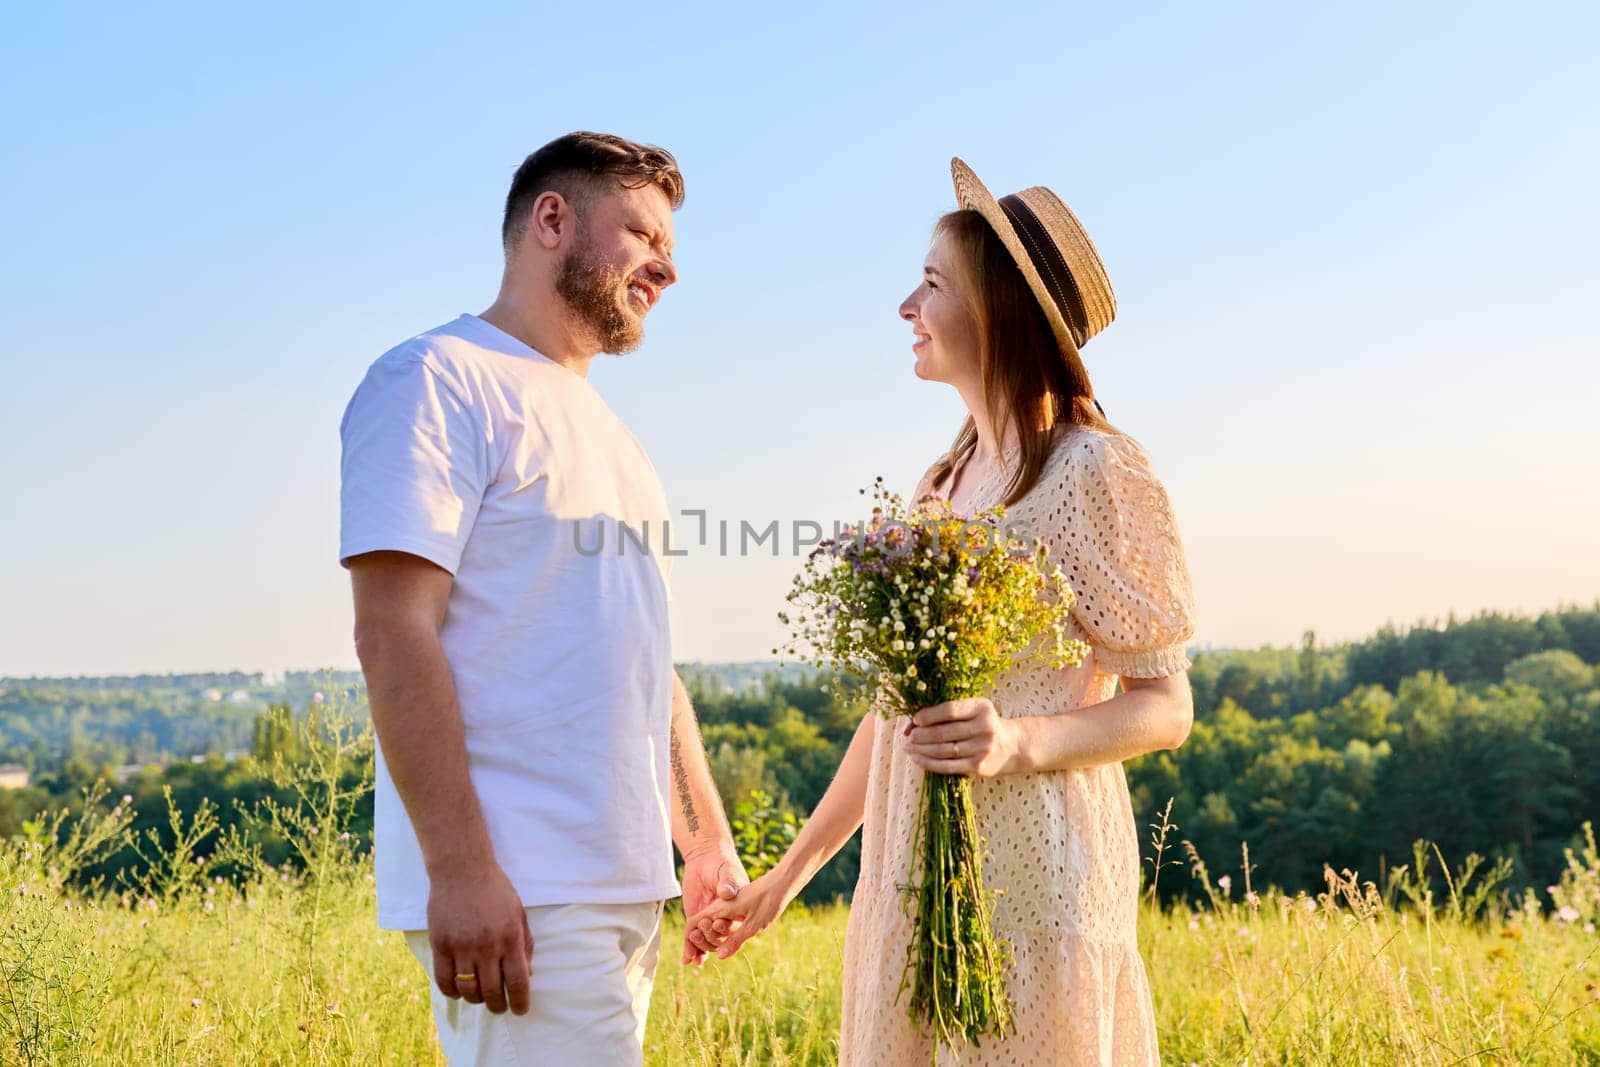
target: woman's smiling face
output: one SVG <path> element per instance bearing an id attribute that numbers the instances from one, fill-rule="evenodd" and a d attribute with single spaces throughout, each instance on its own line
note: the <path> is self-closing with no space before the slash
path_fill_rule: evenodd
<path id="1" fill-rule="evenodd" d="M 899 315 L 911 323 L 914 332 L 915 374 L 926 380 L 950 383 L 981 378 L 979 337 L 966 288 L 964 273 L 955 261 L 955 250 L 948 234 L 940 233 L 935 237 L 925 261 L 923 281 L 899 307 Z"/>

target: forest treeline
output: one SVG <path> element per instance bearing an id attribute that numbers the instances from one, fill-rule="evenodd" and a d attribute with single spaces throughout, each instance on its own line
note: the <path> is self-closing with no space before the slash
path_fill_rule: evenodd
<path id="1" fill-rule="evenodd" d="M 1309 631 L 1299 647 L 1198 653 L 1190 672 L 1197 721 L 1185 745 L 1125 764 L 1142 845 L 1149 857 L 1151 825 L 1171 800 L 1169 848 L 1189 839 L 1216 874 L 1237 868 L 1247 843 L 1253 884 L 1319 890 L 1324 863 L 1379 879 L 1382 868 L 1412 861 L 1412 842 L 1426 837 L 1456 866 L 1473 854 L 1512 863 L 1511 886 L 1543 886 L 1563 868 L 1563 854 L 1600 810 L 1600 612 L 1599 603 L 1525 616 L 1491 613 L 1404 628 L 1386 627 L 1364 640 L 1323 647 Z M 36 773 L 28 788 L 0 790 L 0 835 L 24 834 L 39 809 L 81 802 L 81 790 L 141 759 L 103 803 L 130 796 L 139 822 L 159 837 L 169 824 L 167 791 L 181 813 L 214 802 L 225 830 L 231 811 L 273 794 L 268 763 L 294 757 L 307 711 L 334 702 L 364 716 L 358 675 L 286 678 L 293 691 L 266 710 L 173 688 L 75 685 L 65 680 L 0 682 L 0 761 L 26 762 Z M 714 773 L 749 853 L 778 851 L 823 793 L 865 708 L 861 695 L 808 672 L 738 667 L 680 667 L 694 699 Z M 807 889 L 810 900 L 849 894 L 858 851 L 853 842 Z M 370 774 L 370 750 L 351 753 L 351 776 Z M 370 833 L 370 797 L 357 816 L 357 834 Z M 1186 878 L 1163 878 L 1162 890 L 1185 892 Z M 101 874 L 140 862 L 130 852 Z"/>

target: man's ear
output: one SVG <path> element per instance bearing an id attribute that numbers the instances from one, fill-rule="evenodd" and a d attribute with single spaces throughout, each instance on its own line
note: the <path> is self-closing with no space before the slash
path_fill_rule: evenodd
<path id="1" fill-rule="evenodd" d="M 572 205 L 559 193 L 552 190 L 540 194 L 531 209 L 528 231 L 546 250 L 556 250 L 565 238 L 573 232 L 576 220 Z"/>

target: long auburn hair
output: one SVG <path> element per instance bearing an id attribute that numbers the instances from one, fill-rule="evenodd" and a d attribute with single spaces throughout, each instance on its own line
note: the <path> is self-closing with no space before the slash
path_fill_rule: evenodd
<path id="1" fill-rule="evenodd" d="M 1044 311 L 1004 244 L 979 212 L 960 209 L 940 217 L 933 235 L 948 237 L 958 263 L 968 307 L 980 341 L 980 362 L 985 401 L 990 422 L 1005 441 L 1005 427 L 1013 427 L 1021 456 L 1008 482 L 1001 502 L 1009 507 L 1035 487 L 1061 426 L 1082 425 L 1117 434 L 1095 405 L 1092 383 L 1078 362 L 1064 358 Z M 933 467 L 931 485 L 937 490 L 978 443 L 975 421 L 969 413 L 948 452 Z"/>

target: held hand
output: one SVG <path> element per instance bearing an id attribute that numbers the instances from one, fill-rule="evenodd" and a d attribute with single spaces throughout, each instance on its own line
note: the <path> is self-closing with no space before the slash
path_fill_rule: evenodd
<path id="1" fill-rule="evenodd" d="M 989 698 L 979 697 L 948 702 L 919 710 L 912 718 L 904 733 L 903 748 L 913 762 L 926 771 L 944 774 L 986 777 L 1025 771 L 1022 720 L 1002 718 Z"/>
<path id="2" fill-rule="evenodd" d="M 743 888 L 735 900 L 719 900 L 697 913 L 691 913 L 687 921 L 692 929 L 706 930 L 724 922 L 730 926 L 730 932 L 717 951 L 718 958 L 726 959 L 735 954 L 742 945 L 775 922 L 798 891 L 775 868 Z"/>
<path id="3" fill-rule="evenodd" d="M 483 1005 L 498 1015 L 509 1009 L 519 1016 L 530 1011 L 530 981 L 533 944 L 521 898 L 497 863 L 484 868 L 431 876 L 428 910 L 428 929 L 436 984 L 445 996 Z"/>
<path id="4" fill-rule="evenodd" d="M 692 850 L 685 858 L 683 878 L 683 905 L 686 916 L 694 915 L 715 902 L 730 902 L 741 896 L 749 881 L 731 841 L 721 841 L 705 848 Z M 692 922 L 686 924 L 684 953 L 682 959 L 683 964 L 698 964 L 728 936 L 735 924 L 730 920 L 706 924 L 704 929 Z"/>

